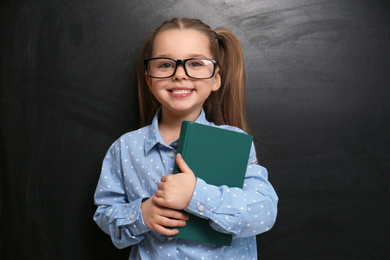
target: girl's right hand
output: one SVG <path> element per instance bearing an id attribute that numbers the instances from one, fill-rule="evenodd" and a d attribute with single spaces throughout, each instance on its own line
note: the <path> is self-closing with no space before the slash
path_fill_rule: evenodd
<path id="1" fill-rule="evenodd" d="M 176 229 L 171 229 L 166 227 L 184 227 L 189 217 L 185 214 L 177 210 L 172 209 L 159 206 L 155 204 L 154 200 L 155 194 L 145 201 L 141 203 L 140 209 L 142 213 L 143 219 L 145 223 L 148 228 L 157 232 L 163 235 L 172 236 L 176 235 L 179 231 Z"/>

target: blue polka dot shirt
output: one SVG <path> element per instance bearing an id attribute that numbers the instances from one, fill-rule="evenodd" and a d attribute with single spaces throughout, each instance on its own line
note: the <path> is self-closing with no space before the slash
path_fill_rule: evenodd
<path id="1" fill-rule="evenodd" d="M 198 177 L 193 197 L 185 211 L 209 219 L 210 226 L 220 232 L 233 234 L 233 241 L 231 246 L 223 246 L 169 237 L 160 234 L 147 228 L 144 222 L 140 208 L 142 201 L 152 196 L 157 190 L 157 186 L 162 176 L 173 172 L 178 140 L 170 144 L 165 143 L 158 130 L 158 111 L 151 125 L 142 128 L 125 134 L 112 144 L 104 159 L 100 176 L 94 197 L 94 202 L 98 206 L 93 219 L 101 229 L 110 236 L 114 245 L 119 248 L 132 246 L 130 259 L 257 259 L 256 235 L 268 231 L 274 224 L 276 219 L 278 198 L 274 189 L 268 180 L 268 174 L 265 168 L 257 164 L 255 151 L 253 143 L 251 150 L 243 188 L 231 188 L 224 186 L 219 187 L 210 185 Z M 196 123 L 216 126 L 207 120 L 203 109 Z M 236 131 L 243 131 L 237 128 L 224 125 L 219 127 Z"/>

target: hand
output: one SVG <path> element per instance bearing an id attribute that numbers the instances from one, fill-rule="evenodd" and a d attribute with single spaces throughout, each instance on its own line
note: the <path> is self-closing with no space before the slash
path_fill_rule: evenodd
<path id="1" fill-rule="evenodd" d="M 182 210 L 187 207 L 192 197 L 196 184 L 196 177 L 192 171 L 185 162 L 181 155 L 177 154 L 176 158 L 176 162 L 182 172 L 177 174 L 164 175 L 161 179 L 161 181 L 158 185 L 158 190 L 155 194 L 154 201 L 157 205 L 173 209 Z"/>
<path id="2" fill-rule="evenodd" d="M 155 194 L 147 200 L 143 202 L 140 206 L 144 222 L 148 228 L 157 232 L 163 235 L 172 236 L 176 235 L 179 231 L 176 229 L 171 229 L 166 227 L 184 227 L 188 219 L 187 215 L 177 210 L 166 208 L 160 206 L 155 204 L 154 201 Z"/>

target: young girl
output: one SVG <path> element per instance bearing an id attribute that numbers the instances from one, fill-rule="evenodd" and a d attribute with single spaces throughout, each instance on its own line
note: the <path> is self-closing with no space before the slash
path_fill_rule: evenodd
<path id="1" fill-rule="evenodd" d="M 123 135 L 110 148 L 104 160 L 101 174 L 94 198 L 98 207 L 93 219 L 103 231 L 110 235 L 115 246 L 121 248 L 132 246 L 130 259 L 257 259 L 256 235 L 269 230 L 275 222 L 278 198 L 267 178 L 267 170 L 257 163 L 255 149 L 252 145 L 243 189 L 213 186 L 196 177 L 177 151 L 178 140 L 182 121 L 186 120 L 236 131 L 247 131 L 245 106 L 243 54 L 239 42 L 231 32 L 220 28 L 213 30 L 198 19 L 176 18 L 165 22 L 155 30 L 150 39 L 146 42 L 139 58 L 138 87 L 142 128 Z M 184 227 L 188 218 L 187 212 L 208 219 L 211 227 L 218 231 L 234 235 L 232 246 L 221 246 L 174 238 L 179 231 L 176 227 Z M 181 174 L 172 174 L 175 162 L 180 166 Z"/>

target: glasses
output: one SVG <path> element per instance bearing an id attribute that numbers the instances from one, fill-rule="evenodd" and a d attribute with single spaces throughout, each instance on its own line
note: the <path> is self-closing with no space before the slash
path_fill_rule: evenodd
<path id="1" fill-rule="evenodd" d="M 169 58 L 153 58 L 144 60 L 145 64 L 147 73 L 150 77 L 155 78 L 168 78 L 173 76 L 176 72 L 178 66 L 183 65 L 184 70 L 187 76 L 191 78 L 198 79 L 208 79 L 214 76 L 216 67 L 218 64 L 217 60 L 202 58 L 194 58 L 182 60 L 178 60 Z"/>

